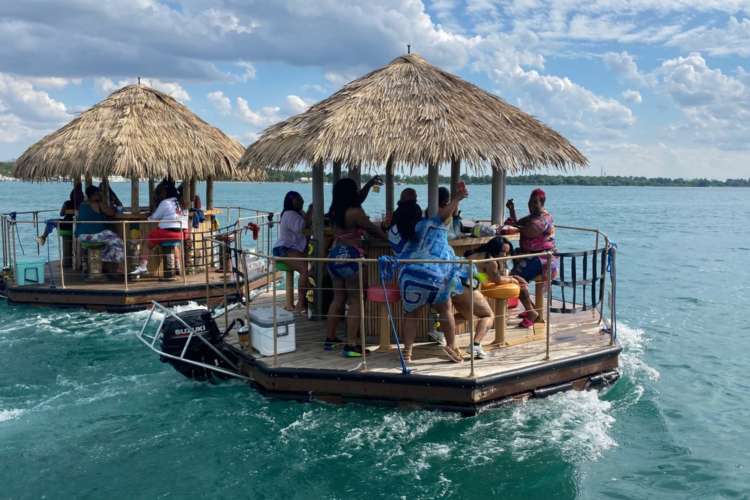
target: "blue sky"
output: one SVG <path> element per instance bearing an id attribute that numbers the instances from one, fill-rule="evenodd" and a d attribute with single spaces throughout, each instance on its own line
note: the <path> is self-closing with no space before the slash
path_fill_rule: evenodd
<path id="1" fill-rule="evenodd" d="M 406 44 L 432 62 L 475 83 L 541 119 L 573 141 L 591 159 L 590 173 L 655 176 L 728 178 L 750 176 L 750 0 L 603 0 L 596 2 L 565 0 L 376 0 L 367 1 L 299 0 L 81 0 L 59 1 L 28 0 L 0 4 L 0 159 L 13 159 L 30 145 L 137 76 L 185 103 L 197 114 L 247 145 L 268 125 L 301 111 L 363 73 L 386 64 L 406 50 Z"/>

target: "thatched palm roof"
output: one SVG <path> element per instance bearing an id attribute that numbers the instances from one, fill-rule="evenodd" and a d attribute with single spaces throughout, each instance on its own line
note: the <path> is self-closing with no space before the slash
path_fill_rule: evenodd
<path id="1" fill-rule="evenodd" d="M 431 65 L 417 54 L 400 56 L 389 64 L 353 81 L 328 98 L 314 105 L 304 112 L 266 129 L 259 139 L 248 148 L 240 161 L 240 168 L 258 169 L 266 167 L 291 168 L 301 163 L 340 161 L 346 164 L 373 165 L 384 164 L 391 156 L 396 164 L 404 166 L 439 164 L 458 159 L 477 170 L 487 162 L 513 172 L 551 166 L 563 169 L 588 164 L 585 156 L 559 134 L 516 107 L 464 80 Z"/>
<path id="2" fill-rule="evenodd" d="M 217 178 L 235 178 L 235 165 L 245 149 L 241 144 L 201 119 L 172 97 L 144 85 L 130 85 L 116 91 L 57 131 L 45 137 L 27 149 L 16 162 L 15 175 L 20 178 L 36 180 L 62 177 L 75 178 L 88 174 L 95 177 L 112 176 L 147 178 L 159 178 L 170 176 L 175 179 L 199 178 L 204 179 L 210 176 Z"/>

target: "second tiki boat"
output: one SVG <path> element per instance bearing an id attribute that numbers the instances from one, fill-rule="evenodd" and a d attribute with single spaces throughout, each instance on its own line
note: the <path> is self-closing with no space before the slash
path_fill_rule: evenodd
<path id="1" fill-rule="evenodd" d="M 267 214 L 234 207 L 223 207 L 214 202 L 214 181 L 218 179 L 253 179 L 258 177 L 251 171 L 238 172 L 235 167 L 243 151 L 243 146 L 201 119 L 175 99 L 153 88 L 138 84 L 119 89 L 60 129 L 31 146 L 16 162 L 15 176 L 29 181 L 70 180 L 72 189 L 70 204 L 61 210 L 54 205 L 23 212 L 8 206 L 0 216 L 3 273 L 0 282 L 0 294 L 13 303 L 65 307 L 80 307 L 119 312 L 150 307 L 153 299 L 169 305 L 196 301 L 214 304 L 223 300 L 228 290 L 233 300 L 237 277 L 227 266 L 228 259 L 221 242 L 236 235 L 234 228 L 267 219 Z M 182 206 L 188 211 L 187 236 L 160 243 L 149 261 L 149 276 L 136 280 L 128 274 L 138 262 L 139 253 L 148 232 L 157 225 L 147 217 L 155 208 L 155 186 L 160 181 L 182 183 Z M 77 214 L 84 187 L 91 186 L 95 177 L 101 179 L 101 195 L 105 205 L 118 205 L 117 214 L 104 221 L 95 221 L 115 234 L 123 245 L 119 271 L 103 262 L 101 244 L 83 242 L 75 234 L 89 222 Z M 130 178 L 130 204 L 125 206 L 111 193 L 109 177 Z M 52 232 L 42 248 L 36 238 L 45 227 L 45 220 L 50 220 Z M 266 284 L 266 274 L 262 272 L 248 277 L 252 289 Z M 141 179 L 148 180 L 148 197 L 144 207 L 140 195 Z M 198 181 L 205 181 L 205 205 L 199 202 Z"/>

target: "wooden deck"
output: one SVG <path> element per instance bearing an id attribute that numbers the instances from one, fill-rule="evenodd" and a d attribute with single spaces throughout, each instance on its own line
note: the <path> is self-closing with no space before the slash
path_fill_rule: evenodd
<path id="1" fill-rule="evenodd" d="M 66 269 L 64 285 L 60 276 L 59 263 L 53 262 L 47 266 L 45 284 L 19 286 L 8 283 L 2 293 L 6 296 L 11 303 L 40 305 L 58 307 L 80 307 L 111 312 L 125 312 L 150 307 L 151 301 L 156 301 L 166 305 L 184 304 L 192 301 L 212 305 L 223 303 L 225 290 L 231 303 L 239 298 L 232 274 L 227 274 L 226 287 L 223 273 L 212 270 L 208 276 L 208 285 L 205 273 L 188 274 L 185 279 L 181 276 L 169 281 L 146 277 L 136 280 L 129 279 L 126 287 L 123 276 L 104 277 L 93 281 L 87 279 L 80 273 Z M 251 290 L 265 286 L 268 280 L 264 277 L 251 282 Z"/>
<path id="2" fill-rule="evenodd" d="M 602 333 L 597 313 L 590 311 L 573 314 L 552 314 L 549 358 L 546 360 L 546 325 L 539 323 L 534 331 L 517 328 L 516 310 L 509 320 L 506 332 L 506 346 L 492 346 L 494 331 L 490 330 L 484 342 L 488 358 L 474 361 L 474 373 L 472 377 L 469 360 L 459 364 L 449 362 L 437 344 L 426 342 L 415 343 L 410 375 L 403 375 L 395 345 L 388 349 L 377 348 L 377 336 L 368 335 L 368 344 L 373 350 L 364 358 L 344 358 L 340 353 L 323 350 L 325 322 L 296 318 L 296 352 L 278 355 L 275 364 L 273 356 L 263 357 L 256 352 L 242 350 L 235 335 L 230 334 L 226 341 L 240 357 L 243 371 L 254 379 L 259 388 L 277 395 L 307 399 L 313 397 L 330 401 L 361 400 L 389 401 L 396 404 L 458 409 L 471 412 L 482 406 L 508 398 L 538 395 L 551 389 L 582 388 L 590 385 L 604 374 L 609 382 L 617 377 L 619 345 L 611 345 L 609 334 Z M 271 307 L 271 298 L 266 293 L 253 301 L 251 307 Z M 468 350 L 469 335 L 458 335 L 459 346 Z M 243 307 L 230 312 L 229 320 L 246 313 Z M 283 296 L 277 296 L 279 310 L 283 305 Z M 223 327 L 223 316 L 218 320 Z"/>

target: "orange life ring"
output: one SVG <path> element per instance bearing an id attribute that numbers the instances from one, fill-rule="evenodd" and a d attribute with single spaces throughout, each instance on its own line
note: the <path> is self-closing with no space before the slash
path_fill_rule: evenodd
<path id="1" fill-rule="evenodd" d="M 483 286 L 481 291 L 486 297 L 494 299 L 507 299 L 520 297 L 520 287 L 515 283 L 495 284 L 497 283 L 488 283 L 487 285 Z"/>

